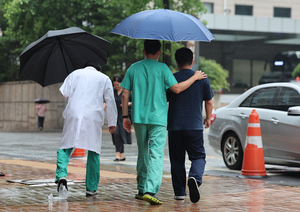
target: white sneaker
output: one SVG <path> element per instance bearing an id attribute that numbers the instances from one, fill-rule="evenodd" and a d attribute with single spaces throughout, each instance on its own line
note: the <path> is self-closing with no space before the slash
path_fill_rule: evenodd
<path id="1" fill-rule="evenodd" d="M 184 200 L 185 196 L 174 196 L 174 199 L 177 200 Z"/>
<path id="2" fill-rule="evenodd" d="M 97 195 L 98 191 L 97 193 L 97 190 L 93 191 L 90 191 L 86 190 L 86 194 L 91 196 L 96 195 Z"/>

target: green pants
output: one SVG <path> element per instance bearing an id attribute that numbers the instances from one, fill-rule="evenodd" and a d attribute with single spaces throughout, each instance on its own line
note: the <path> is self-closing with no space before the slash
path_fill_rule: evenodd
<path id="1" fill-rule="evenodd" d="M 92 151 L 88 151 L 87 161 L 86 170 L 86 190 L 90 191 L 94 191 L 98 189 L 98 185 L 100 178 L 100 155 Z M 72 153 L 73 148 L 68 148 L 70 149 L 59 149 L 57 152 L 57 160 L 56 177 L 55 182 L 56 182 L 62 177 L 66 177 L 67 175 L 67 166 L 69 162 L 69 158 L 71 153 Z"/>
<path id="2" fill-rule="evenodd" d="M 164 157 L 164 150 L 166 142 L 166 135 L 167 131 L 165 126 L 144 124 L 135 124 L 134 125 L 138 148 L 138 152 L 137 165 L 136 167 L 137 171 L 137 187 L 138 191 L 142 193 L 149 192 L 157 194 L 161 185 L 162 180 Z"/>

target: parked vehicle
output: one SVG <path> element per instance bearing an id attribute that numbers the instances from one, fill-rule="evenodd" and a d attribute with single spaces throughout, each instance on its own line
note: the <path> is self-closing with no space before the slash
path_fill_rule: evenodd
<path id="1" fill-rule="evenodd" d="M 265 163 L 270 164 L 293 166 L 300 167 L 300 84 L 294 83 L 269 83 L 253 87 L 241 95 L 228 105 L 222 108 L 217 109 L 215 113 L 215 117 L 209 130 L 208 135 L 209 145 L 218 153 L 222 154 L 225 165 L 230 169 L 236 170 L 241 169 L 249 116 L 252 110 L 255 109 L 259 115 Z"/>
<path id="2" fill-rule="evenodd" d="M 263 74 L 263 75 L 259 81 L 259 84 L 271 83 L 276 82 L 288 82 L 292 80 L 293 80 L 292 73 L 295 68 L 300 62 L 300 51 L 287 51 L 285 52 L 281 52 L 275 55 L 275 56 L 272 60 L 268 61 L 267 62 L 265 66 L 266 68 L 267 63 L 270 63 L 270 72 Z"/>

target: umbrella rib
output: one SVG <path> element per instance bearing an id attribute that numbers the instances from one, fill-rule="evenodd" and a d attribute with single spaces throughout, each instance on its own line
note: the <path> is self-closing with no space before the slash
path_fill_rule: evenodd
<path id="1" fill-rule="evenodd" d="M 53 47 L 52 47 L 50 52 L 49 53 L 48 58 L 50 58 L 51 54 L 57 49 L 57 45 L 56 44 L 57 40 L 53 41 L 54 44 Z M 46 67 L 48 67 L 49 60 L 47 60 L 45 68 Z M 44 86 L 46 82 L 46 77 L 44 76 Z M 45 70 L 45 74 L 43 75 L 46 75 L 46 71 Z M 46 70 L 48 69 L 44 69 Z"/>
<path id="2" fill-rule="evenodd" d="M 83 45 L 80 43 L 74 42 L 74 40 L 70 38 L 71 39 L 64 39 L 67 41 L 73 43 L 77 45 L 79 45 L 83 47 L 87 48 L 87 46 Z M 79 34 L 75 37 L 79 37 L 84 34 L 89 34 L 87 33 L 77 33 Z M 97 52 L 96 52 L 92 49 L 88 48 L 90 51 L 97 55 L 98 55 Z M 69 54 L 66 49 L 65 50 L 71 60 L 72 57 L 69 56 Z M 102 60 L 105 62 L 107 61 Z M 104 39 L 103 41 L 105 41 Z"/>

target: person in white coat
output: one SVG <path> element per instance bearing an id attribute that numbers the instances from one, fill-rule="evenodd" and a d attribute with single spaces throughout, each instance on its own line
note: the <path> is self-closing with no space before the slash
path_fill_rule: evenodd
<path id="1" fill-rule="evenodd" d="M 97 63 L 93 61 L 86 62 L 85 68 L 73 71 L 64 81 L 59 90 L 68 103 L 63 113 L 64 121 L 64 125 L 62 135 L 61 146 L 57 153 L 57 161 L 56 178 L 54 182 L 58 184 L 57 191 L 62 183 L 67 189 L 67 182 L 66 178 L 67 172 L 67 166 L 69 162 L 69 158 L 73 151 L 77 148 L 88 150 L 86 173 L 86 195 L 96 195 L 99 181 L 100 179 L 100 155 L 102 135 L 102 125 L 104 124 L 105 112 L 103 108 L 103 101 L 105 100 L 107 107 L 107 117 L 110 135 L 115 131 L 117 122 L 117 112 L 111 80 L 105 74 L 101 73 L 101 66 Z"/>

